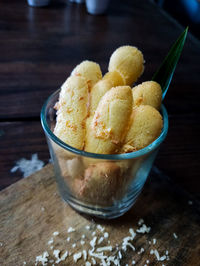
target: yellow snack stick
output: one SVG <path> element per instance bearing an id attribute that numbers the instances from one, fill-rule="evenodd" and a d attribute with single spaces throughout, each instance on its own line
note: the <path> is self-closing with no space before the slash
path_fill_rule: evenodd
<path id="1" fill-rule="evenodd" d="M 96 110 L 93 118 L 88 130 L 85 145 L 85 150 L 89 152 L 105 154 L 112 154 L 118 152 L 122 143 L 127 126 L 132 110 L 133 103 L 132 94 L 132 89 L 128 86 L 119 86 L 110 89 L 101 99 Z"/>
<path id="2" fill-rule="evenodd" d="M 90 95 L 90 112 L 89 110 L 90 116 L 93 116 L 101 99 L 105 94 L 108 91 L 112 88 L 112 84 L 111 83 L 109 80 L 100 80 L 92 87 Z"/>
<path id="3" fill-rule="evenodd" d="M 85 79 L 79 76 L 70 76 L 62 86 L 60 94 L 59 101 L 57 105 L 58 108 L 56 125 L 54 130 L 54 134 L 64 142 L 78 149 L 82 150 L 84 146 L 85 136 L 86 131 L 85 126 L 86 118 L 88 114 L 88 106 L 87 108 L 88 100 L 88 85 Z"/>
<path id="4" fill-rule="evenodd" d="M 74 190 L 77 195 L 77 197 L 83 199 L 88 202 L 95 204 L 99 204 L 104 205 L 112 204 L 114 200 L 116 200 L 122 187 L 123 179 L 120 173 L 120 168 L 113 162 L 103 162 L 92 165 L 85 170 L 84 179 L 82 180 L 75 180 L 74 185 Z"/>
<path id="5" fill-rule="evenodd" d="M 133 88 L 132 91 L 134 101 L 134 105 L 138 106 L 141 105 L 148 105 L 152 106 L 158 110 L 159 110 L 161 105 L 162 99 L 162 92 L 161 87 L 157 82 L 153 81 L 146 81 Z"/>
<path id="6" fill-rule="evenodd" d="M 144 70 L 144 60 L 142 52 L 135 47 L 131 46 L 122 46 L 117 49 L 113 53 L 110 58 L 108 70 L 110 71 L 108 72 L 117 71 L 122 75 L 126 82 L 126 85 L 130 85 L 131 86 L 140 77 Z"/>
<path id="7" fill-rule="evenodd" d="M 91 115 L 93 116 L 99 103 L 101 99 L 107 91 L 108 91 L 113 87 L 119 86 L 120 85 L 124 85 L 124 81 L 122 77 L 118 72 L 114 71 L 115 72 L 108 72 L 108 73 L 104 75 L 103 79 L 99 81 L 92 87 L 90 95 L 90 117 Z"/>
<path id="8" fill-rule="evenodd" d="M 75 67 L 71 74 L 73 76 L 82 76 L 87 80 L 89 88 L 89 91 L 101 78 L 102 80 L 102 73 L 99 64 L 96 63 L 92 61 L 85 60 Z"/>
<path id="9" fill-rule="evenodd" d="M 133 108 L 131 119 L 131 124 L 125 139 L 124 144 L 122 148 L 122 152 L 130 152 L 141 149 L 145 147 L 154 141 L 160 134 L 163 126 L 163 122 L 161 114 L 153 107 L 148 105 L 141 105 Z"/>
<path id="10" fill-rule="evenodd" d="M 122 75 L 117 71 L 111 71 L 113 72 L 108 72 L 104 75 L 103 80 L 107 80 L 111 82 L 112 83 L 112 87 L 121 86 L 126 85 L 126 82 Z"/>

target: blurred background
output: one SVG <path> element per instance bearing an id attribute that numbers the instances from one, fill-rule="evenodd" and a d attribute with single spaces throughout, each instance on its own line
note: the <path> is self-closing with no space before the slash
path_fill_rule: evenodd
<path id="1" fill-rule="evenodd" d="M 180 23 L 184 26 L 189 26 L 189 30 L 199 39 L 200 39 L 200 0 L 153 0 L 157 5 L 168 13 Z"/>

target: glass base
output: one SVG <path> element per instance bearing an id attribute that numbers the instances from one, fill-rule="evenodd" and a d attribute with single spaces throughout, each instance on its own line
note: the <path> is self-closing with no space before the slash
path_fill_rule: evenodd
<path id="1" fill-rule="evenodd" d="M 121 216 L 125 213 L 133 206 L 137 199 L 142 189 L 142 186 L 138 185 L 131 194 L 125 196 L 121 201 L 117 201 L 113 203 L 114 204 L 108 207 L 101 206 L 88 204 L 82 201 L 80 201 L 72 197 L 70 197 L 70 195 L 65 193 L 64 196 L 61 192 L 62 199 L 67 202 L 72 208 L 81 213 L 103 219 L 113 219 Z"/>

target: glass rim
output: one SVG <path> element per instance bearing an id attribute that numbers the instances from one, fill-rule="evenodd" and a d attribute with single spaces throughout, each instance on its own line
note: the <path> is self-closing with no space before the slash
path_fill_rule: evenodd
<path id="1" fill-rule="evenodd" d="M 81 150 L 75 148 L 67 144 L 61 140 L 55 135 L 54 134 L 49 127 L 46 118 L 46 109 L 49 103 L 55 95 L 59 93 L 60 89 L 58 89 L 48 97 L 44 104 L 43 104 L 40 115 L 41 121 L 42 126 L 45 133 L 51 140 L 64 149 L 80 156 L 88 157 L 96 159 L 113 160 L 118 160 L 133 159 L 144 155 L 154 150 L 163 142 L 167 135 L 168 129 L 168 114 L 166 109 L 164 105 L 162 103 L 161 108 L 161 109 L 163 117 L 163 128 L 161 133 L 157 139 L 155 140 L 150 144 L 144 148 L 134 152 L 118 154 L 100 154 L 88 152 Z"/>

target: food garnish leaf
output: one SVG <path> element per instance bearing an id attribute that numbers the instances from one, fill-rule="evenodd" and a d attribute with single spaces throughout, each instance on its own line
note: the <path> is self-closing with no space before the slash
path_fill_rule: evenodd
<path id="1" fill-rule="evenodd" d="M 162 98 L 163 100 L 166 94 L 172 79 L 176 66 L 182 51 L 184 45 L 188 30 L 188 26 L 181 34 L 171 48 L 169 52 L 160 66 L 153 76 L 152 79 L 154 81 L 158 82 L 160 85 L 162 89 Z"/>

